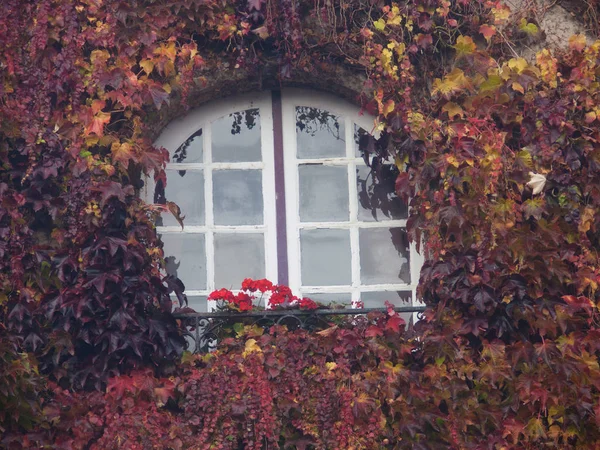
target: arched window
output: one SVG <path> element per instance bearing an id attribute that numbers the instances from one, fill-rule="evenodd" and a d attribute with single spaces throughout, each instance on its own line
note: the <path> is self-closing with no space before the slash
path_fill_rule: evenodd
<path id="1" fill-rule="evenodd" d="M 416 304 L 416 291 L 422 259 L 407 239 L 406 224 L 408 208 L 393 192 L 397 169 L 394 164 L 384 165 L 376 182 L 359 150 L 359 139 L 373 129 L 373 119 L 351 104 L 321 93 L 291 89 L 281 92 L 265 92 L 208 104 L 171 123 L 155 143 L 170 151 L 166 189 L 156 186 L 154 200 L 159 202 L 165 199 L 178 203 L 185 217 L 183 230 L 169 214 L 164 213 L 157 226 L 165 245 L 168 272 L 177 274 L 184 284 L 191 307 L 201 312 L 208 308 L 206 297 L 215 288 L 238 288 L 245 277 L 262 278 L 289 285 L 296 293 L 324 302 L 350 303 L 362 300 L 367 308 L 382 306 L 386 300 L 401 306 Z"/>

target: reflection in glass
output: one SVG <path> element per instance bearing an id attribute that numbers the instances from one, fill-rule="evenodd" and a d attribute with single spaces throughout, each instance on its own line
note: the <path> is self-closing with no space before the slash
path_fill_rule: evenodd
<path id="1" fill-rule="evenodd" d="M 409 261 L 410 255 L 408 237 L 405 228 L 371 228 L 371 229 L 359 229 L 360 262 L 361 268 L 361 283 L 366 284 L 403 283 L 410 284 L 410 272 Z"/>
<path id="2" fill-rule="evenodd" d="M 301 266 L 302 284 L 310 286 L 324 285 L 349 285 L 351 281 L 351 262 L 350 239 L 349 230 L 318 229 L 316 230 L 301 230 L 300 236 L 301 244 Z"/>
<path id="3" fill-rule="evenodd" d="M 202 128 L 192 135 L 177 149 L 176 149 L 171 158 L 171 163 L 203 163 L 203 147 Z"/>
<path id="4" fill-rule="evenodd" d="M 184 218 L 185 225 L 203 225 L 205 218 L 204 191 L 204 177 L 202 171 L 179 171 L 167 170 L 167 185 L 165 189 L 165 200 L 174 202 L 180 207 L 181 213 Z M 170 212 L 164 212 L 156 225 L 160 226 L 178 226 L 179 224 Z"/>
<path id="5" fill-rule="evenodd" d="M 214 170 L 213 176 L 214 224 L 219 225 L 258 225 L 263 223 L 262 171 L 258 170 Z"/>
<path id="6" fill-rule="evenodd" d="M 347 167 L 340 167 L 316 165 L 300 165 L 299 170 L 300 219 L 304 222 L 321 221 L 347 221 L 349 217 L 349 201 Z"/>
<path id="7" fill-rule="evenodd" d="M 395 194 L 395 181 L 399 172 L 396 167 L 391 165 L 382 165 L 378 167 L 379 177 L 375 176 L 369 167 L 363 166 L 357 166 L 356 170 L 358 199 L 359 206 L 358 213 L 358 220 L 363 221 L 378 221 L 386 219 L 404 219 L 407 217 L 408 209 L 407 205 Z"/>
<path id="8" fill-rule="evenodd" d="M 306 158 L 339 157 L 345 156 L 345 143 L 344 136 L 345 131 L 344 121 L 324 110 L 310 107 L 296 107 L 297 158 Z"/>
<path id="9" fill-rule="evenodd" d="M 206 289 L 206 267 L 205 244 L 204 234 L 179 234 L 163 234 L 161 238 L 164 244 L 164 249 L 166 266 L 166 270 L 168 274 L 176 276 L 184 283 L 186 290 L 197 290 Z"/>
<path id="10" fill-rule="evenodd" d="M 216 120 L 211 124 L 212 144 L 212 158 L 213 162 L 248 162 L 261 160 L 261 132 L 259 109 L 250 109 L 243 111 L 234 113 Z"/>
<path id="11" fill-rule="evenodd" d="M 261 279 L 265 277 L 265 265 L 264 238 L 263 234 L 239 233 L 241 234 L 215 234 L 214 238 L 215 250 L 215 286 L 217 289 L 222 288 L 234 289 L 241 285 L 244 278 Z"/>

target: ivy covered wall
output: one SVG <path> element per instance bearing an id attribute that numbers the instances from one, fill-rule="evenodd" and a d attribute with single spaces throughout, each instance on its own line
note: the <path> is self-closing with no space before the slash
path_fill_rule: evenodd
<path id="1" fill-rule="evenodd" d="M 295 448 L 348 448 L 344 443 L 355 442 L 358 448 L 596 447 L 598 438 L 599 354 L 598 324 L 600 161 L 599 42 L 580 34 L 569 38 L 563 51 L 526 51 L 545 44 L 539 9 L 524 8 L 514 17 L 501 1 L 425 0 L 398 2 L 352 0 L 347 2 L 172 0 L 165 1 L 69 0 L 5 0 L 0 7 L 0 318 L 0 356 L 2 445 L 18 448 L 30 444 L 69 448 L 153 448 L 170 429 L 187 429 L 190 436 L 205 435 L 204 448 L 215 448 L 205 406 L 181 398 L 198 380 L 215 387 L 236 370 L 236 394 L 255 406 L 282 396 L 277 390 L 281 384 L 262 348 L 276 341 L 282 353 L 272 357 L 316 382 L 331 378 L 331 390 L 324 392 L 297 378 L 290 380 L 304 396 L 310 393 L 348 407 L 325 413 L 317 405 L 284 419 L 292 406 L 271 411 L 258 442 L 244 431 L 250 414 L 223 398 L 204 401 L 224 404 L 222 416 L 234 431 L 221 448 L 257 448 L 296 438 Z M 382 137 L 363 148 L 379 161 L 393 155 L 402 172 L 395 183 L 398 194 L 412 198 L 411 236 L 424 242 L 427 260 L 422 272 L 420 292 L 429 309 L 411 336 L 383 321 L 378 329 L 336 330 L 310 337 L 241 334 L 222 354 L 182 365 L 179 359 L 184 345 L 171 311 L 170 295 L 181 295 L 182 284 L 161 271 L 163 251 L 152 221 L 162 206 L 145 204 L 138 197 L 146 175 L 163 180 L 166 151 L 152 147 L 152 140 L 169 120 L 211 97 L 285 85 L 325 86 L 378 115 Z M 133 423 L 156 423 L 147 436 L 128 422 L 114 419 L 125 413 Z M 343 423 L 338 434 L 324 436 L 318 424 Z M 192 423 L 177 415 L 179 409 L 200 411 Z M 285 346 L 298 338 L 307 344 L 289 355 Z M 381 411 L 375 424 L 364 411 Z M 323 358 L 303 352 L 323 347 Z M 586 1 L 588 19 L 598 6 Z M 177 373 L 177 381 L 154 378 Z M 124 412 L 122 398 L 136 407 Z M 173 438 L 172 448 L 188 445 Z M 365 423 L 374 431 L 365 439 Z M 78 402 L 90 409 L 73 409 Z"/>

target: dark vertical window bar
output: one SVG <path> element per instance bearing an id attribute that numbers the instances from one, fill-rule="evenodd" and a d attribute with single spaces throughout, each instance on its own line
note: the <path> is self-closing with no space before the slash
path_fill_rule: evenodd
<path id="1" fill-rule="evenodd" d="M 278 284 L 289 285 L 288 264 L 287 240 L 286 202 L 285 197 L 284 161 L 283 140 L 282 105 L 281 90 L 272 91 L 272 106 L 273 122 L 274 144 L 274 167 L 275 179 L 276 201 L 276 221 L 277 243 L 277 256 Z"/>

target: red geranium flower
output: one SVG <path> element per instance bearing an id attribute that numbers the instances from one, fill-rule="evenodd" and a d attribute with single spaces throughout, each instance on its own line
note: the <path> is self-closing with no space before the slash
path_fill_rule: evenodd
<path id="1" fill-rule="evenodd" d="M 311 310 L 318 309 L 318 304 L 312 300 L 308 298 L 302 298 L 298 303 L 300 308 L 303 309 L 307 309 Z"/>
<path id="2" fill-rule="evenodd" d="M 210 300 L 222 300 L 226 301 L 230 303 L 234 301 L 234 296 L 232 292 L 227 289 L 219 289 L 221 290 L 216 290 L 211 293 L 208 298 Z"/>

